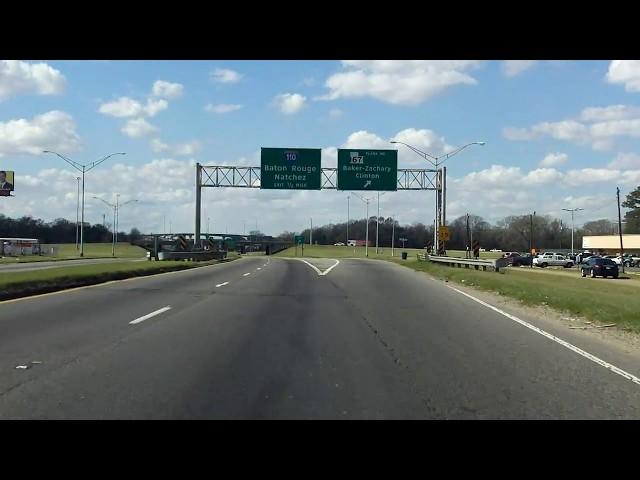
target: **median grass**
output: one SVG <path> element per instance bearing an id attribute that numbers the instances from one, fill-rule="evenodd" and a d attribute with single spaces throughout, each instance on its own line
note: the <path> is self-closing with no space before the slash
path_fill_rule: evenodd
<path id="1" fill-rule="evenodd" d="M 80 250 L 76 248 L 76 243 L 69 243 L 67 244 L 44 244 L 42 250 L 43 255 L 31 255 L 8 257 L 0 258 L 0 263 L 26 263 L 44 261 L 55 261 L 85 258 L 105 258 L 112 257 L 112 243 L 84 243 L 84 257 L 80 257 Z M 115 258 L 144 258 L 146 255 L 146 250 L 140 247 L 123 242 L 117 242 L 115 249 Z M 51 255 L 51 247 L 55 247 L 56 255 Z"/>
<path id="2" fill-rule="evenodd" d="M 134 277 L 194 268 L 219 263 L 218 259 L 206 262 L 166 261 L 134 262 L 117 262 L 105 264 L 95 264 L 70 267 L 58 267 L 33 271 L 0 273 L 0 300 L 15 298 L 111 281 Z M 226 261 L 237 259 L 238 255 L 230 255 Z"/>
<path id="3" fill-rule="evenodd" d="M 375 255 L 375 249 L 369 248 L 369 258 L 390 261 L 409 268 L 427 273 L 437 278 L 487 291 L 518 300 L 523 304 L 531 306 L 545 306 L 599 323 L 614 323 L 620 328 L 640 333 L 640 299 L 639 280 L 634 278 L 604 279 L 582 278 L 577 270 L 547 271 L 530 271 L 524 268 L 504 268 L 501 273 L 462 268 L 457 268 L 425 261 L 417 261 L 416 253 L 424 251 L 407 249 L 409 259 L 401 260 L 398 253 L 404 250 L 398 249 L 395 257 L 391 257 L 389 249 L 384 249 L 381 255 Z M 357 247 L 355 256 L 352 247 L 313 246 L 305 248 L 305 257 L 327 258 L 364 258 L 364 247 Z M 292 248 L 276 254 L 278 256 L 295 256 Z M 464 250 L 456 255 L 464 258 Z"/>

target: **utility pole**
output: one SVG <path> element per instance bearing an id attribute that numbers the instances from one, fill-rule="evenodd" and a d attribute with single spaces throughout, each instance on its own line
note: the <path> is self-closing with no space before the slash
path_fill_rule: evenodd
<path id="1" fill-rule="evenodd" d="M 623 246 L 622 227 L 620 203 L 620 190 L 618 186 L 617 189 L 617 194 L 618 216 L 618 224 L 620 243 L 620 250 L 621 250 L 620 254 L 622 261 L 622 273 L 624 273 L 624 250 Z"/>
<path id="2" fill-rule="evenodd" d="M 391 244 L 392 258 L 394 255 L 394 244 L 395 232 L 395 228 L 396 214 L 393 214 L 392 221 L 392 239 Z"/>
<path id="3" fill-rule="evenodd" d="M 471 248 L 470 239 L 470 232 L 469 219 L 469 215 L 467 212 L 466 217 L 466 258 L 470 258 L 470 252 Z"/>
<path id="4" fill-rule="evenodd" d="M 313 228 L 312 217 L 310 220 L 310 245 L 312 245 L 313 244 L 312 239 Z"/>
<path id="5" fill-rule="evenodd" d="M 535 215 L 535 210 L 532 215 L 530 213 L 530 254 L 533 254 L 533 228 L 534 222 L 533 224 L 533 219 Z M 533 267 L 533 263 L 532 261 L 531 268 Z"/>
<path id="6" fill-rule="evenodd" d="M 106 214 L 103 213 L 103 227 L 106 228 Z"/>
<path id="7" fill-rule="evenodd" d="M 563 208 L 562 210 L 571 212 L 572 225 L 571 244 L 571 253 L 573 256 L 574 252 L 574 212 L 584 210 L 583 208 L 579 208 L 567 209 Z"/>
<path id="8" fill-rule="evenodd" d="M 209 228 L 210 226 L 210 219 L 211 218 L 207 217 L 207 237 L 209 236 L 210 232 Z"/>

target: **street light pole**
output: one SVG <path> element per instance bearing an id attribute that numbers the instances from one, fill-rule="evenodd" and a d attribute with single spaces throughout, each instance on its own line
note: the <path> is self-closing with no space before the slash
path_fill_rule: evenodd
<path id="1" fill-rule="evenodd" d="M 446 225 L 446 219 L 445 215 L 446 211 L 444 204 L 446 200 L 446 171 L 437 168 L 448 159 L 460 152 L 471 145 L 478 145 L 483 146 L 487 143 L 483 141 L 468 143 L 448 153 L 439 156 L 435 156 L 420 150 L 406 143 L 398 141 L 392 140 L 389 143 L 396 144 L 400 144 L 404 145 L 422 157 L 433 165 L 436 170 L 437 183 L 435 192 L 436 196 L 435 215 L 434 242 L 434 247 L 438 252 L 438 237 L 437 232 L 439 224 Z"/>
<path id="2" fill-rule="evenodd" d="M 351 192 L 351 194 L 355 195 L 365 203 L 366 203 L 366 225 L 365 252 L 365 256 L 369 257 L 368 256 L 368 248 L 369 228 L 368 229 L 369 222 L 369 212 L 368 214 L 369 206 L 369 202 L 372 198 L 365 198 L 354 192 Z"/>
<path id="3" fill-rule="evenodd" d="M 568 209 L 564 208 L 561 210 L 571 212 L 572 227 L 571 232 L 571 253 L 573 256 L 574 252 L 574 212 L 584 210 L 583 208 L 578 208 Z"/>
<path id="4" fill-rule="evenodd" d="M 79 248 L 79 219 L 80 197 L 80 177 L 76 177 L 77 183 L 77 198 L 76 219 L 76 250 L 80 249 Z"/>
<path id="5" fill-rule="evenodd" d="M 52 151 L 44 150 L 43 153 L 50 153 L 55 155 L 62 159 L 76 169 L 82 173 L 82 207 L 80 233 L 80 256 L 84 257 L 84 243 L 83 239 L 84 221 L 84 211 L 85 189 L 85 173 L 89 171 L 105 161 L 109 158 L 116 155 L 126 155 L 126 153 L 122 152 L 113 153 L 89 164 L 81 164 L 70 159 L 56 152 Z"/>
<path id="6" fill-rule="evenodd" d="M 96 196 L 92 196 L 92 198 L 97 199 L 101 201 L 113 209 L 114 215 L 113 221 L 112 240 L 112 257 L 115 257 L 115 248 L 117 241 L 117 230 L 119 218 L 118 212 L 120 207 L 133 202 L 139 202 L 136 199 L 130 200 L 120 205 L 118 204 L 119 194 L 117 194 L 116 199 L 116 205 L 108 202 L 101 198 Z"/>
<path id="7" fill-rule="evenodd" d="M 349 203 L 350 197 L 348 194 L 347 198 L 348 202 L 347 214 L 347 218 L 346 237 L 346 244 L 348 247 L 349 235 L 349 226 L 350 220 Z"/>
<path id="8" fill-rule="evenodd" d="M 394 255 L 394 247 L 395 231 L 395 227 L 396 215 L 394 212 L 392 219 L 392 239 L 391 244 L 392 258 Z"/>

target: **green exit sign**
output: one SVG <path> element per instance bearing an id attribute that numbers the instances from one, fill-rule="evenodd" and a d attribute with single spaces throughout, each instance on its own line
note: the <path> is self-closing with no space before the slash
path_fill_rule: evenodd
<path id="1" fill-rule="evenodd" d="M 321 190 L 321 150 L 305 148 L 261 148 L 261 189 L 282 189 Z"/>
<path id="2" fill-rule="evenodd" d="M 360 190 L 383 191 L 397 191 L 397 150 L 375 150 L 353 149 L 338 149 L 337 190 Z"/>
<path id="3" fill-rule="evenodd" d="M 304 244 L 304 236 L 302 235 L 297 235 L 294 237 L 296 245 L 297 244 L 300 245 Z"/>

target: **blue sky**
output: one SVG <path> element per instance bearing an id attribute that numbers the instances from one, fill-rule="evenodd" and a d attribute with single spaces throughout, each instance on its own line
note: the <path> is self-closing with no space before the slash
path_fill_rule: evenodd
<path id="1" fill-rule="evenodd" d="M 125 157 L 113 157 L 87 175 L 87 221 L 101 222 L 104 206 L 90 197 L 138 199 L 121 218 L 122 230 L 136 226 L 144 231 L 160 231 L 165 217 L 175 230 L 193 231 L 194 162 L 213 165 L 259 165 L 259 147 L 323 147 L 323 166 L 335 165 L 335 148 L 393 148 L 387 141 L 396 137 L 436 155 L 475 140 L 487 141 L 486 147 L 471 147 L 448 161 L 448 220 L 469 211 L 492 221 L 511 214 L 537 213 L 561 215 L 561 208 L 583 207 L 578 223 L 597 218 L 615 218 L 615 187 L 626 193 L 640 184 L 640 61 L 387 61 L 0 61 L 0 169 L 16 171 L 16 197 L 3 199 L 0 212 L 11 216 L 30 215 L 48 220 L 59 217 L 76 218 L 76 175 L 62 160 L 39 152 L 49 148 L 80 162 L 90 162 L 116 150 L 128 153 Z M 234 189 L 208 189 L 204 196 L 204 222 L 208 216 L 216 231 L 240 231 L 247 222 L 271 234 L 304 229 L 312 216 L 316 225 L 346 220 L 346 192 L 274 192 Z M 396 214 L 401 222 L 433 222 L 433 192 L 397 192 L 381 197 L 381 215 Z M 399 149 L 399 167 L 429 166 L 406 149 Z M 356 206 L 352 207 L 353 216 L 365 216 Z"/>

